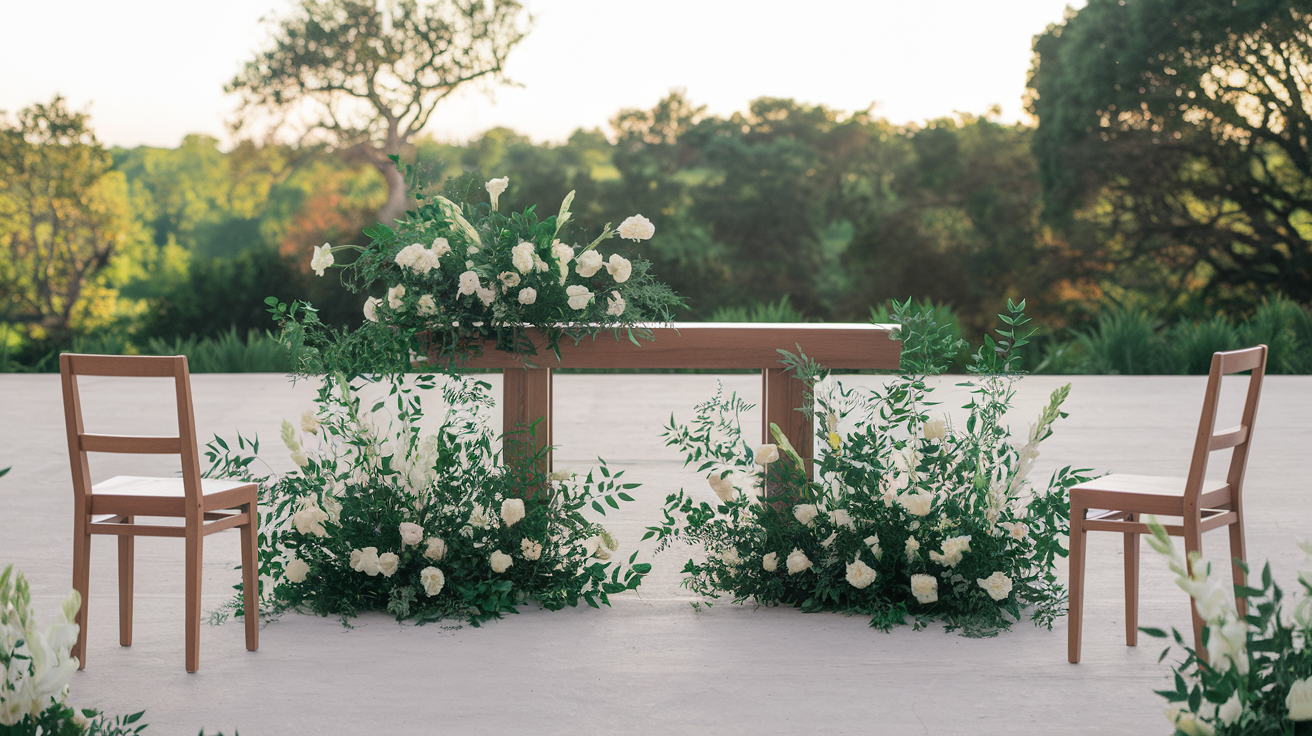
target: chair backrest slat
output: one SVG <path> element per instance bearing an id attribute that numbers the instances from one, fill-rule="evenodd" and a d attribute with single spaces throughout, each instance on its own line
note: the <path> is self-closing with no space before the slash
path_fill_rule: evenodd
<path id="1" fill-rule="evenodd" d="M 88 452 L 139 454 L 181 454 L 181 442 L 179 437 L 106 435 L 83 433 L 80 437 L 81 450 Z"/>
<path id="2" fill-rule="evenodd" d="M 1265 371 L 1268 350 L 1266 345 L 1259 345 L 1251 348 L 1214 353 L 1190 469 L 1185 490 L 1186 525 L 1199 513 L 1199 498 L 1205 477 L 1210 452 L 1234 447 L 1227 477 L 1233 504 L 1239 504 L 1260 393 Z M 1216 419 L 1223 376 L 1247 371 L 1251 373 L 1239 426 L 1216 431 Z"/>
<path id="3" fill-rule="evenodd" d="M 61 379 L 64 393 L 65 413 L 77 513 L 88 513 L 91 483 L 87 452 L 145 454 L 177 454 L 181 456 L 182 475 L 187 513 L 199 522 L 201 510 L 200 468 L 187 360 L 185 356 L 121 356 L 66 354 L 60 356 Z M 174 379 L 177 405 L 178 433 L 177 437 L 112 435 L 85 433 L 78 382 L 78 375 L 125 377 L 169 377 Z"/>

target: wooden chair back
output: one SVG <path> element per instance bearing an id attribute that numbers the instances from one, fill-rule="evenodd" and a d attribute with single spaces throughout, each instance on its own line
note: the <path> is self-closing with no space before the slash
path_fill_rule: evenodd
<path id="1" fill-rule="evenodd" d="M 199 518 L 202 506 L 200 482 L 200 467 L 187 359 L 183 356 L 121 356 L 74 354 L 60 354 L 60 365 L 68 440 L 76 504 L 79 509 L 86 509 L 92 487 L 87 452 L 138 454 L 180 454 L 186 508 Z M 178 432 L 177 436 L 139 436 L 96 434 L 85 432 L 77 376 L 148 377 L 173 377 L 175 385 Z"/>
<path id="2" fill-rule="evenodd" d="M 1268 349 L 1265 344 L 1250 348 L 1214 353 L 1185 491 L 1184 507 L 1187 517 L 1199 514 L 1199 498 L 1204 481 L 1210 454 L 1215 451 L 1233 448 L 1227 479 L 1231 495 L 1231 509 L 1239 504 L 1266 363 Z M 1251 371 L 1250 378 L 1239 425 L 1217 431 L 1216 422 L 1223 376 Z"/>

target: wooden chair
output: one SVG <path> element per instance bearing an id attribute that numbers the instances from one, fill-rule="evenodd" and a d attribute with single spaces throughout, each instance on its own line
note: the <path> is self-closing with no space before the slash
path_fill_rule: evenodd
<path id="1" fill-rule="evenodd" d="M 1107 531 L 1124 533 L 1124 554 L 1127 646 L 1137 645 L 1139 535 L 1150 533 L 1141 516 L 1147 514 L 1182 518 L 1181 524 L 1164 526 L 1170 535 L 1184 537 L 1186 552 L 1201 551 L 1202 532 L 1229 525 L 1231 561 L 1246 561 L 1243 525 L 1242 487 L 1267 356 L 1266 345 L 1246 349 L 1214 353 L 1188 478 L 1174 478 L 1113 474 L 1073 487 L 1070 494 L 1070 577 L 1068 631 L 1068 654 L 1070 663 L 1080 662 L 1081 645 L 1085 544 L 1088 531 Z M 1222 376 L 1252 370 L 1240 425 L 1217 432 L 1215 426 Z M 1225 482 L 1204 479 L 1211 451 L 1234 448 Z M 1191 598 L 1195 648 L 1201 658 L 1207 658 L 1201 639 L 1203 623 Z M 1245 573 L 1237 562 L 1233 564 L 1234 584 L 1245 584 Z M 1237 599 L 1239 614 L 1246 615 L 1245 601 Z"/>
<path id="2" fill-rule="evenodd" d="M 247 650 L 258 649 L 257 484 L 201 478 L 187 357 L 121 356 L 62 354 L 60 362 L 68 442 L 75 499 L 73 585 L 83 600 L 77 616 L 78 639 L 72 654 L 79 658 L 79 668 L 85 668 L 89 590 L 90 543 L 92 535 L 103 534 L 118 536 L 120 645 L 131 646 L 135 536 L 181 537 L 185 539 L 185 579 L 186 671 L 198 670 L 201 603 L 202 543 L 206 535 L 233 527 L 240 527 Z M 77 377 L 84 376 L 173 377 L 175 385 L 179 436 L 166 437 L 108 435 L 85 433 Z M 92 486 L 87 452 L 181 455 L 181 478 L 152 478 L 118 476 Z M 182 517 L 183 525 L 139 524 L 136 517 Z"/>

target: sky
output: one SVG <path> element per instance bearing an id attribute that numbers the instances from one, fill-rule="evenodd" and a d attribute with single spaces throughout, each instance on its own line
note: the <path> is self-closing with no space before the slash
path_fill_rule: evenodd
<path id="1" fill-rule="evenodd" d="M 513 129 L 538 142 L 563 142 L 576 128 L 602 128 L 622 108 L 650 108 L 673 88 L 685 89 L 689 99 L 714 114 L 729 115 L 759 97 L 782 97 L 843 110 L 873 109 L 894 123 L 917 123 L 959 111 L 980 114 L 997 105 L 1004 121 L 1026 120 L 1022 102 L 1033 36 L 1063 19 L 1069 0 L 653 0 L 525 0 L 534 20 L 532 32 L 510 55 L 506 73 L 518 86 L 460 92 L 441 105 L 424 132 L 441 141 L 463 142 L 496 125 Z M 41 0 L 0 0 L 0 15 L 8 29 L 0 51 L 0 110 L 14 111 L 61 93 L 78 110 L 88 110 L 100 141 L 110 145 L 175 147 L 187 133 L 206 133 L 228 142 L 226 123 L 233 115 L 236 100 L 222 89 L 266 41 L 262 18 L 289 8 L 291 0 Z"/>

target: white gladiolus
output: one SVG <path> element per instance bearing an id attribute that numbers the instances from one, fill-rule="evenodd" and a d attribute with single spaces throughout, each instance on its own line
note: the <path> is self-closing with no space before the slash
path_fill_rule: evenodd
<path id="1" fill-rule="evenodd" d="M 82 601 L 76 591 L 72 591 L 62 604 L 59 619 L 43 633 L 37 628 L 30 603 L 30 589 L 25 577 L 11 566 L 0 573 L 0 652 L 10 656 L 8 668 L 0 667 L 0 726 L 14 726 L 27 716 L 37 717 L 54 703 L 62 703 L 68 692 L 68 682 L 80 663 L 69 654 L 78 637 L 78 626 L 74 622 Z"/>
<path id="2" fill-rule="evenodd" d="M 430 597 L 438 595 L 443 588 L 445 583 L 445 577 L 443 572 L 438 568 L 429 566 L 421 570 L 421 583 L 424 589 L 426 595 Z"/>
<path id="3" fill-rule="evenodd" d="M 1028 535 L 1028 526 L 1020 522 L 1003 522 L 997 525 L 1007 531 L 1014 540 L 1022 540 Z"/>
<path id="4" fill-rule="evenodd" d="M 535 303 L 537 297 L 537 293 L 535 289 L 531 287 L 525 287 L 519 291 L 518 298 L 519 303 L 526 306 Z"/>
<path id="5" fill-rule="evenodd" d="M 503 573 L 514 563 L 512 557 L 498 550 L 491 553 L 489 559 L 489 563 L 493 571 L 498 574 Z"/>
<path id="6" fill-rule="evenodd" d="M 300 583 L 304 581 L 310 570 L 308 564 L 298 558 L 294 558 L 285 565 L 284 573 L 287 580 L 293 583 Z"/>
<path id="7" fill-rule="evenodd" d="M 869 547 L 876 560 L 882 559 L 882 550 L 879 538 L 877 534 L 873 534 L 862 541 Z"/>
<path id="8" fill-rule="evenodd" d="M 835 526 L 844 527 L 850 530 L 855 530 L 855 522 L 849 512 L 845 510 L 840 509 L 828 512 L 830 520 Z"/>
<path id="9" fill-rule="evenodd" d="M 577 274 L 585 278 L 589 278 L 595 275 L 603 266 L 603 260 L 600 254 L 593 250 L 589 250 L 579 255 L 575 260 L 575 269 Z"/>
<path id="10" fill-rule="evenodd" d="M 797 574 L 806 570 L 811 567 L 813 563 L 809 559 L 800 549 L 795 548 L 789 555 L 786 561 L 786 566 L 790 575 Z"/>
<path id="11" fill-rule="evenodd" d="M 507 189 L 509 181 L 509 177 L 493 178 L 485 183 L 485 187 L 490 196 L 491 209 L 495 212 L 498 208 L 498 203 L 499 197 Z"/>
<path id="12" fill-rule="evenodd" d="M 918 555 L 918 551 L 920 547 L 920 542 L 913 537 L 909 537 L 905 544 L 905 552 L 909 563 L 914 562 Z"/>
<path id="13" fill-rule="evenodd" d="M 301 420 L 301 428 L 304 433 L 313 435 L 317 433 L 320 427 L 320 423 L 313 409 L 305 411 L 302 415 Z"/>
<path id="14" fill-rule="evenodd" d="M 762 566 L 765 571 L 769 572 L 773 572 L 777 570 L 778 561 L 776 552 L 771 552 L 763 556 L 762 561 Z"/>
<path id="15" fill-rule="evenodd" d="M 923 426 L 923 433 L 925 438 L 929 440 L 942 441 L 946 435 L 946 426 L 943 420 L 939 419 L 928 419 Z"/>
<path id="16" fill-rule="evenodd" d="M 864 589 L 876 580 L 876 572 L 862 561 L 858 559 L 846 566 L 846 580 L 854 587 L 858 589 Z"/>
<path id="17" fill-rule="evenodd" d="M 1243 712 L 1243 705 L 1240 700 L 1238 692 L 1234 692 L 1231 696 L 1225 703 L 1220 706 L 1217 712 L 1217 716 L 1223 725 L 1230 725 L 1236 722 Z"/>
<path id="18" fill-rule="evenodd" d="M 525 505 L 522 499 L 504 499 L 501 506 L 501 517 L 506 527 L 510 527 L 525 517 Z"/>
<path id="19" fill-rule="evenodd" d="M 721 477 L 721 472 L 713 472 L 708 478 L 709 485 L 721 501 L 726 503 L 732 501 L 736 495 L 736 489 L 729 476 Z"/>
<path id="20" fill-rule="evenodd" d="M 329 243 L 325 243 L 321 246 L 315 247 L 311 262 L 311 266 L 317 276 L 324 277 L 325 270 L 334 264 L 334 258 L 331 251 L 331 247 Z"/>
<path id="21" fill-rule="evenodd" d="M 568 303 L 571 308 L 577 310 L 581 310 L 587 307 L 594 294 L 582 285 L 572 285 L 567 288 Z"/>
<path id="22" fill-rule="evenodd" d="M 426 548 L 423 555 L 426 559 L 436 562 L 442 560 L 446 553 L 447 545 L 443 539 L 436 537 L 429 537 L 426 541 Z"/>
<path id="23" fill-rule="evenodd" d="M 537 561 L 541 556 L 542 550 L 542 546 L 540 542 L 534 541 L 526 538 L 521 541 L 521 549 L 524 559 L 530 561 Z"/>
<path id="24" fill-rule="evenodd" d="M 1214 736 L 1215 730 L 1213 726 L 1205 721 L 1199 719 L 1198 715 L 1179 706 L 1173 706 L 1165 710 L 1166 715 L 1178 732 L 1191 736 Z"/>
<path id="25" fill-rule="evenodd" d="M 376 310 L 378 305 L 381 304 L 381 300 L 375 297 L 367 298 L 363 308 L 363 312 L 366 319 L 375 323 L 379 321 Z"/>
<path id="26" fill-rule="evenodd" d="M 617 231 L 617 234 L 624 238 L 636 241 L 646 240 L 652 237 L 655 231 L 654 225 L 646 218 L 639 214 L 627 218 L 622 222 Z"/>
<path id="27" fill-rule="evenodd" d="M 924 604 L 932 603 L 938 601 L 937 588 L 937 580 L 934 576 L 923 574 L 915 574 L 911 576 L 910 582 L 913 595 L 919 603 Z"/>
<path id="28" fill-rule="evenodd" d="M 618 254 L 612 254 L 606 266 L 607 271 L 617 283 L 623 283 L 630 278 L 632 267 L 630 261 L 622 257 Z"/>

